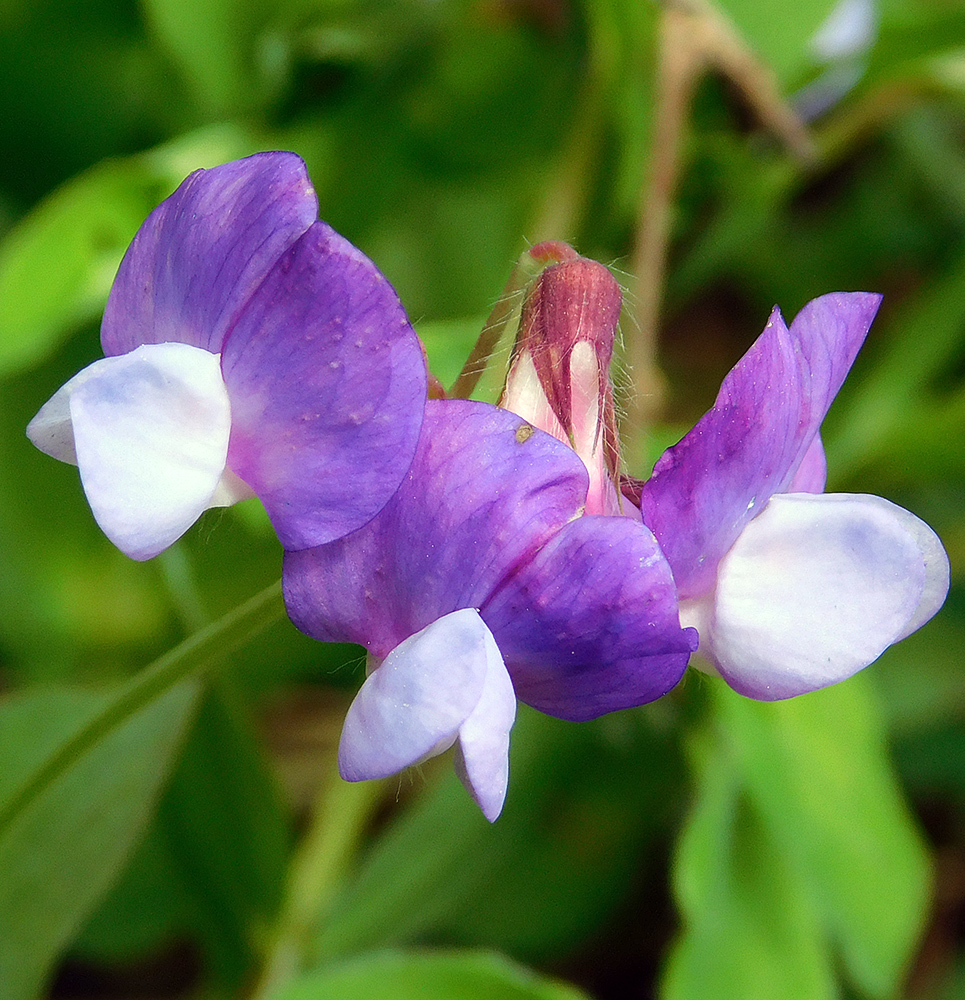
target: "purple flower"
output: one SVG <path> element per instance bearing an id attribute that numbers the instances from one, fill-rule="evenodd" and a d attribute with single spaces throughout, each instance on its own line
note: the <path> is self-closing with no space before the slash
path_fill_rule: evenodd
<path id="1" fill-rule="evenodd" d="M 763 701 L 787 698 L 843 680 L 871 663 L 885 648 L 919 628 L 940 608 L 949 587 L 948 559 L 935 533 L 915 516 L 880 497 L 823 493 L 827 469 L 818 430 L 866 335 L 881 297 L 865 293 L 834 293 L 809 302 L 788 329 L 776 308 L 764 332 L 724 381 L 714 406 L 679 443 L 662 456 L 641 493 L 644 522 L 653 530 L 673 570 L 681 601 L 681 620 L 699 628 L 700 653 L 735 690 Z"/>
<path id="2" fill-rule="evenodd" d="M 517 696 L 544 713 L 579 721 L 660 698 L 677 683 L 697 640 L 692 630 L 680 629 L 673 576 L 652 535 L 638 519 L 581 515 L 590 481 L 581 459 L 569 448 L 511 413 L 485 404 L 459 400 L 429 401 L 416 458 L 397 493 L 372 522 L 337 542 L 285 555 L 285 599 L 294 624 L 319 640 L 356 642 L 368 648 L 371 672 L 348 713 L 340 747 L 340 768 L 349 781 L 388 775 L 457 743 L 456 770 L 490 821 L 500 812 L 506 792 L 508 742 Z"/>
<path id="3" fill-rule="evenodd" d="M 391 286 L 364 255 L 317 218 L 317 201 L 301 159 L 291 153 L 264 153 L 191 175 L 143 224 L 122 261 L 101 324 L 105 358 L 84 369 L 57 392 L 28 426 L 28 435 L 39 448 L 57 459 L 77 464 L 94 516 L 111 541 L 134 559 L 150 559 L 180 537 L 205 509 L 255 495 L 261 499 L 285 548 L 295 549 L 325 543 L 369 522 L 402 480 L 418 441 L 426 390 L 426 372 L 420 345 Z"/>

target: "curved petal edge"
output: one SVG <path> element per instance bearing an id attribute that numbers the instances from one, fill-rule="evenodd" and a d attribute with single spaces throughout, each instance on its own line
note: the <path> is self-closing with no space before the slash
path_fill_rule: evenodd
<path id="1" fill-rule="evenodd" d="M 779 494 L 749 523 L 721 563 L 712 609 L 704 609 L 708 627 L 701 635 L 701 651 L 735 690 L 762 701 L 787 698 L 839 682 L 869 665 L 889 646 L 918 627 L 939 608 L 947 589 L 947 560 L 935 534 L 914 515 L 879 497 L 845 494 Z"/>

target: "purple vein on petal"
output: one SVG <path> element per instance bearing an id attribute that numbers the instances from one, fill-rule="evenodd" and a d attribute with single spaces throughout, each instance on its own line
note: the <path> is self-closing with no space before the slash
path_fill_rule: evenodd
<path id="1" fill-rule="evenodd" d="M 236 323 L 223 349 L 222 368 L 232 402 L 232 434 L 229 452 L 229 467 L 252 487 L 265 504 L 283 546 L 293 550 L 323 544 L 363 525 L 377 513 L 405 475 L 419 439 L 426 392 L 426 370 L 421 346 L 390 283 L 364 255 L 323 222 L 316 222 L 295 242 L 261 283 Z"/>
<path id="2" fill-rule="evenodd" d="M 196 171 L 146 219 L 124 257 L 106 307 L 101 334 L 105 355 L 121 355 L 147 343 L 182 342 L 218 353 L 236 317 L 278 258 L 317 219 L 317 201 L 302 160 L 293 153 L 274 152 L 260 154 L 207 170 Z"/>
<path id="3" fill-rule="evenodd" d="M 507 576 L 550 536 L 578 513 L 587 492 L 587 474 L 581 461 L 567 446 L 532 428 L 516 415 L 482 403 L 455 400 L 429 401 L 417 455 L 400 489 L 374 521 L 344 539 L 311 550 L 286 554 L 284 572 L 288 611 L 297 626 L 322 641 L 357 641 L 379 656 L 441 616 L 458 609 L 479 607 Z"/>
<path id="4" fill-rule="evenodd" d="M 788 329 L 776 308 L 762 334 L 724 380 L 714 406 L 679 443 L 663 454 L 642 492 L 643 517 L 660 542 L 673 569 L 682 600 L 701 594 L 712 585 L 718 562 L 771 495 L 787 490 L 808 454 L 829 406 L 849 370 L 874 316 L 881 297 L 870 293 L 832 293 L 808 303 Z M 809 463 L 818 456 L 810 451 Z"/>

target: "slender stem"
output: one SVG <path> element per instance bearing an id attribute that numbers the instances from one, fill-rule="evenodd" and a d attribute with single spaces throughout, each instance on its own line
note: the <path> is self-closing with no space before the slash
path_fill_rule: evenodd
<path id="1" fill-rule="evenodd" d="M 641 211 L 632 265 L 637 328 L 628 340 L 627 356 L 632 382 L 626 417 L 625 451 L 632 471 L 640 471 L 644 456 L 641 429 L 659 412 L 663 403 L 664 381 L 656 361 L 658 333 L 672 220 L 672 207 L 681 168 L 681 150 L 690 104 L 696 84 L 707 70 L 715 67 L 738 87 L 760 121 L 778 136 L 798 160 L 809 164 L 818 158 L 812 138 L 790 105 L 783 99 L 771 69 L 757 58 L 730 23 L 706 0 L 665 0 L 660 17 L 654 138 L 650 170 L 641 194 Z"/>
<path id="2" fill-rule="evenodd" d="M 479 337 L 449 393 L 452 398 L 469 398 L 486 370 L 487 365 L 497 346 L 513 313 L 518 305 L 518 293 L 522 284 L 521 268 L 518 262 L 514 267 L 503 291 L 485 324 Z"/>
<path id="3" fill-rule="evenodd" d="M 210 623 L 210 618 L 183 542 L 179 542 L 167 549 L 158 556 L 156 561 L 166 588 L 176 611 L 187 633 L 192 634 L 200 630 Z"/>
<path id="4" fill-rule="evenodd" d="M 198 676 L 226 655 L 284 617 L 281 584 L 279 580 L 224 616 L 218 621 L 194 634 L 132 678 L 102 709 L 68 740 L 60 745 L 0 809 L 0 838 L 23 811 L 82 756 L 98 744 L 105 736 L 159 696 L 187 678 Z"/>
<path id="5" fill-rule="evenodd" d="M 290 865 L 287 890 L 275 931 L 261 974 L 251 995 L 251 1000 L 265 1000 L 302 970 L 313 931 L 328 910 L 358 851 L 362 836 L 382 798 L 385 785 L 382 781 L 347 782 L 340 778 L 334 763 L 324 778 L 313 808 L 310 825 Z"/>
<path id="6" fill-rule="evenodd" d="M 643 449 L 642 430 L 660 410 L 665 392 L 664 380 L 656 361 L 659 320 L 671 224 L 671 213 L 680 167 L 680 152 L 690 101 L 697 81 L 706 66 L 706 56 L 694 33 L 692 16 L 673 7 L 661 9 L 658 48 L 655 125 L 649 174 L 641 194 L 642 207 L 631 270 L 635 277 L 632 298 L 635 305 L 635 328 L 627 343 L 627 360 L 632 380 L 625 420 L 624 446 L 630 469 L 637 473 L 642 469 Z"/>

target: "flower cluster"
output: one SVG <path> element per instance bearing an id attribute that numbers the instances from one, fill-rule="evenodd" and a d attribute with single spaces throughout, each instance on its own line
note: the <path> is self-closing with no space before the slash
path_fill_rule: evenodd
<path id="1" fill-rule="evenodd" d="M 27 429 L 32 442 L 53 457 L 76 463 L 94 516 L 112 542 L 135 559 L 150 558 L 174 542 L 205 509 L 256 494 L 264 504 L 284 548 L 284 593 L 291 620 L 320 641 L 358 642 L 368 652 L 368 675 L 346 717 L 339 753 L 341 773 L 350 781 L 386 776 L 454 746 L 456 771 L 488 819 L 498 817 L 507 791 L 509 737 L 519 700 L 562 719 L 584 720 L 658 699 L 675 687 L 693 656 L 737 690 L 759 700 L 790 697 L 849 677 L 937 612 L 948 588 L 948 560 L 935 534 L 915 516 L 877 497 L 823 494 L 826 466 L 818 429 L 873 320 L 877 295 L 836 293 L 815 300 L 787 327 L 776 309 L 763 334 L 725 380 L 713 409 L 661 459 L 645 484 L 622 478 L 609 367 L 622 295 L 606 268 L 555 242 L 529 251 L 542 270 L 525 291 L 518 334 L 500 405 L 428 396 L 424 353 L 393 290 L 371 262 L 321 221 L 303 163 L 291 153 L 266 153 L 193 175 L 145 221 L 122 263 L 105 312 L 101 339 L 106 356 L 76 375 L 43 407 Z"/>

